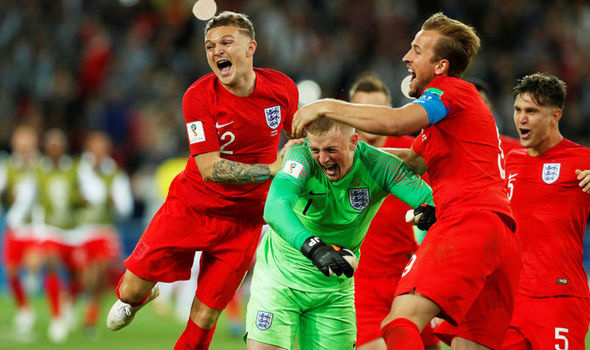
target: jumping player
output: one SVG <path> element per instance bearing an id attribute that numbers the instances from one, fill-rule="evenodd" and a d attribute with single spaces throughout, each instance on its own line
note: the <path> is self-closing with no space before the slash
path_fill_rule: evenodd
<path id="1" fill-rule="evenodd" d="M 205 29 L 205 46 L 208 63 L 213 72 L 196 81 L 184 95 L 183 108 L 191 154 L 186 167 L 173 181 L 166 201 L 154 217 L 125 264 L 127 269 L 117 289 L 118 300 L 109 313 L 107 324 L 110 329 L 117 330 L 127 325 L 139 308 L 157 295 L 157 290 L 153 290 L 156 281 L 168 282 L 189 279 L 195 251 L 202 251 L 198 285 L 187 326 L 177 343 L 175 349 L 208 349 L 219 315 L 233 296 L 251 263 L 263 224 L 262 214 L 270 180 L 278 170 L 281 156 L 276 157 L 281 129 L 290 131 L 292 118 L 298 106 L 297 86 L 286 76 L 273 70 L 253 68 L 253 57 L 257 45 L 253 26 L 246 15 L 230 12 L 223 12 L 209 20 Z"/>

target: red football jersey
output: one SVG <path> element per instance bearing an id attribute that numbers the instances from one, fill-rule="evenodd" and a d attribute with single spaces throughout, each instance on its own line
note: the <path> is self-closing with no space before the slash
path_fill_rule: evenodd
<path id="1" fill-rule="evenodd" d="M 393 195 L 388 195 L 384 201 L 370 224 L 367 234 L 361 246 L 361 257 L 355 276 L 380 277 L 401 275 L 411 253 L 415 251 L 417 247 L 412 226 L 410 223 L 405 222 L 405 213 L 411 208 Z M 410 148 L 414 138 L 409 136 L 388 137 L 383 148 Z"/>
<path id="2" fill-rule="evenodd" d="M 590 169 L 590 149 L 565 139 L 543 154 L 535 157 L 529 155 L 526 149 L 516 149 L 509 153 L 506 160 L 507 182 L 507 189 L 517 226 L 517 232 L 522 248 L 522 268 L 518 293 L 531 296 L 540 297 L 563 295 L 590 297 L 585 271 L 583 267 L 583 237 L 590 210 L 590 195 L 583 192 L 579 186 L 575 169 Z"/>
<path id="3" fill-rule="evenodd" d="M 522 147 L 520 143 L 520 140 L 509 136 L 504 135 L 500 135 L 501 145 L 503 152 L 505 157 L 512 149 Z"/>
<path id="4" fill-rule="evenodd" d="M 298 91 L 294 82 L 283 74 L 273 70 L 255 68 L 256 84 L 252 93 L 246 97 L 239 97 L 231 93 L 224 88 L 212 72 L 190 85 L 183 98 L 183 109 L 191 155 L 219 151 L 222 157 L 237 162 L 252 164 L 270 164 L 276 159 L 281 129 L 290 131 L 292 118 L 298 107 Z M 262 222 L 263 209 L 270 181 L 250 184 L 231 184 L 204 182 L 195 161 L 190 156 L 185 170 L 179 174 L 179 179 L 172 184 L 171 189 L 182 195 L 197 211 L 211 215 L 231 218 L 235 216 Z"/>
<path id="5" fill-rule="evenodd" d="M 493 211 L 502 214 L 511 219 L 511 211 L 507 198 L 503 179 L 504 175 L 502 153 L 499 146 L 498 133 L 493 116 L 472 84 L 455 77 L 440 76 L 434 79 L 427 87 L 437 89 L 441 100 L 448 111 L 446 116 L 438 122 L 423 129 L 422 133 L 415 140 L 411 148 L 425 159 L 428 174 L 433 191 L 434 202 L 437 208 L 437 220 L 455 212 L 476 209 Z"/>

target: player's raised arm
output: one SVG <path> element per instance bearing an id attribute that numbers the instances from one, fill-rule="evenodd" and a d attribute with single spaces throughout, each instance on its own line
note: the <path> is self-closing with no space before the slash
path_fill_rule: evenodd
<path id="1" fill-rule="evenodd" d="M 424 108 L 416 104 L 411 103 L 399 108 L 395 108 L 384 106 L 355 104 L 333 99 L 323 99 L 302 107 L 296 112 L 293 121 L 293 132 L 294 136 L 302 136 L 304 128 L 314 121 L 323 116 L 352 126 L 360 130 L 376 134 L 393 136 L 410 134 L 428 126 L 429 120 L 428 114 Z"/>

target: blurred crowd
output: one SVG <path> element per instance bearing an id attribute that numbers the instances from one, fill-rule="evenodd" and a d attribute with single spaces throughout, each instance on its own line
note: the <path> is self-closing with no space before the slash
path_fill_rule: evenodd
<path id="1" fill-rule="evenodd" d="M 209 72 L 203 48 L 204 22 L 196 19 L 191 11 L 194 0 L 2 0 L 0 6 L 0 149 L 10 151 L 9 140 L 15 125 L 25 123 L 41 131 L 57 127 L 67 133 L 72 153 L 79 153 L 89 130 L 104 130 L 114 143 L 114 158 L 131 176 L 136 201 L 141 203 L 151 182 L 147 180 L 163 160 L 188 153 L 181 103 L 183 93 L 192 82 Z M 475 0 L 469 1 L 359 0 L 217 0 L 218 10 L 233 10 L 248 13 L 256 26 L 258 46 L 254 65 L 283 71 L 295 80 L 312 79 L 322 87 L 322 97 L 344 98 L 351 82 L 363 72 L 371 71 L 384 80 L 393 92 L 392 103 L 398 105 L 408 102 L 397 89 L 401 80 L 408 72 L 401 60 L 421 22 L 432 13 L 439 11 L 474 26 L 482 40 L 482 48 L 465 75 L 489 83 L 497 123 L 504 134 L 513 135 L 511 89 L 516 79 L 535 71 L 555 74 L 567 83 L 569 93 L 562 133 L 576 141 L 590 146 L 590 57 L 590 5 L 587 1 Z"/>

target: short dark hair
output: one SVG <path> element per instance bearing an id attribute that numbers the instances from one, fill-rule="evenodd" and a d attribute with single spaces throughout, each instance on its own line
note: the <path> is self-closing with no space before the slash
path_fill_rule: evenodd
<path id="1" fill-rule="evenodd" d="M 435 55 L 434 60 L 448 59 L 449 63 L 449 69 L 447 75 L 460 78 L 466 69 L 472 57 L 476 54 L 480 47 L 480 40 L 473 27 L 467 25 L 457 20 L 452 19 L 439 12 L 428 18 L 422 25 L 422 30 L 431 30 L 438 31 L 442 36 L 437 42 L 434 48 Z"/>
<path id="2" fill-rule="evenodd" d="M 517 96 L 524 93 L 529 93 L 534 102 L 535 102 L 543 106 L 553 106 L 563 110 L 565 106 L 567 91 L 566 83 L 553 75 L 538 72 L 536 73 L 524 76 L 522 79 L 518 80 L 516 85 L 513 89 L 513 96 L 516 100 Z"/>
<path id="3" fill-rule="evenodd" d="M 376 76 L 372 74 L 363 75 L 355 81 L 349 91 L 349 100 L 358 92 L 365 92 L 369 93 L 376 92 L 381 92 L 386 95 L 387 101 L 391 100 L 390 92 L 385 83 Z"/>
<path id="4" fill-rule="evenodd" d="M 255 34 L 254 27 L 247 15 L 230 11 L 224 11 L 210 19 L 207 23 L 205 29 L 205 36 L 209 30 L 216 27 L 227 26 L 234 26 L 239 28 L 247 35 L 253 40 L 255 40 Z"/>

